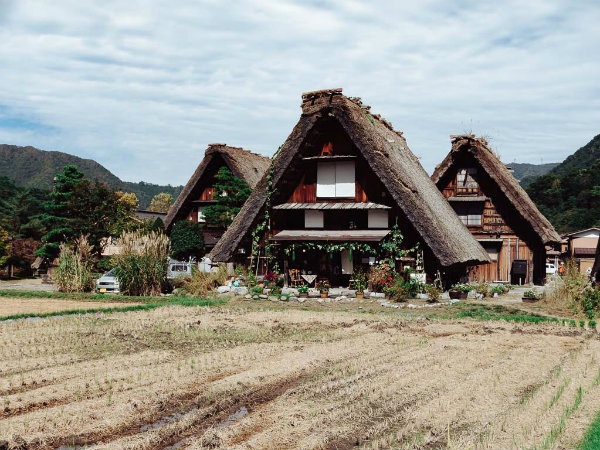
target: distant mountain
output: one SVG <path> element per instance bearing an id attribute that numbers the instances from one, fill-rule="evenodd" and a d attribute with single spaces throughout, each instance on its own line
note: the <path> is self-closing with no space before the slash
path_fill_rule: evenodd
<path id="1" fill-rule="evenodd" d="M 546 174 L 539 177 L 526 188 L 527 192 L 543 214 L 547 217 L 559 232 L 566 232 L 600 226 L 600 135 L 596 135 L 591 141 Z"/>
<path id="2" fill-rule="evenodd" d="M 140 203 L 140 208 L 144 209 L 148 207 L 153 196 L 162 192 L 169 193 L 175 199 L 182 190 L 182 186 L 162 186 L 143 182 L 135 183 L 122 181 L 107 169 L 95 161 L 56 151 L 45 151 L 30 146 L 24 147 L 0 144 L 0 177 L 5 176 L 13 180 L 16 185 L 47 190 L 51 189 L 53 178 L 62 171 L 65 165 L 75 165 L 88 179 L 101 181 L 118 190 L 135 193 Z"/>
<path id="3" fill-rule="evenodd" d="M 516 179 L 519 180 L 522 186 L 525 187 L 528 185 L 536 178 L 547 173 L 561 163 L 532 164 L 526 163 L 512 163 L 507 165 L 513 170 L 513 174 Z"/>

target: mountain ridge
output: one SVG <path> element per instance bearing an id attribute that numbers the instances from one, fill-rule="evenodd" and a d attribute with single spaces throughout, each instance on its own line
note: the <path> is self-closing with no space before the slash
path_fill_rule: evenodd
<path id="1" fill-rule="evenodd" d="M 184 186 L 163 186 L 141 181 L 136 183 L 123 181 L 95 160 L 83 158 L 63 152 L 43 150 L 30 146 L 21 146 L 6 144 L 0 144 L 0 177 L 5 176 L 14 181 L 17 186 L 49 190 L 52 186 L 52 181 L 56 175 L 62 171 L 65 165 L 75 165 L 89 180 L 97 180 L 107 184 L 114 189 L 126 192 L 133 192 L 138 197 L 140 208 L 144 209 L 148 207 L 153 196 L 162 192 L 170 193 L 175 199 L 179 194 Z"/>

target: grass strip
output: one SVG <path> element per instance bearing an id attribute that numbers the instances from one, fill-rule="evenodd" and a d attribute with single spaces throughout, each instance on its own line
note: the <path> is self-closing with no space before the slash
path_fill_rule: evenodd
<path id="1" fill-rule="evenodd" d="M 84 301 L 105 301 L 130 303 L 133 302 L 137 303 L 146 301 L 147 302 L 150 297 L 129 296 L 110 294 L 80 293 L 70 293 L 51 291 L 34 291 L 12 290 L 0 290 L 0 297 L 21 298 L 30 298 L 35 299 L 39 298 L 52 299 L 72 299 Z"/>
<path id="2" fill-rule="evenodd" d="M 227 302 L 223 299 L 215 300 L 186 297 L 169 297 L 168 300 L 156 302 L 156 301 L 140 305 L 132 305 L 120 307 L 80 309 L 73 309 L 42 313 L 23 313 L 5 316 L 0 316 L 0 321 L 14 320 L 18 319 L 35 318 L 43 318 L 57 316 L 78 315 L 85 314 L 104 313 L 108 314 L 111 313 L 135 311 L 146 311 L 169 305 L 186 306 L 218 306 Z"/>
<path id="3" fill-rule="evenodd" d="M 462 304 L 458 303 L 450 307 L 450 311 L 455 313 L 447 315 L 447 318 L 471 318 L 479 320 L 501 320 L 511 322 L 536 323 L 555 323 L 559 324 L 566 323 L 573 327 L 577 326 L 577 321 L 570 319 L 565 319 L 539 315 L 512 308 L 507 308 L 501 305 L 496 305 Z M 452 311 L 456 309 L 456 312 Z"/>
<path id="4" fill-rule="evenodd" d="M 600 413 L 599 413 L 590 427 L 587 431 L 583 439 L 578 448 L 580 450 L 594 450 L 600 448 Z"/>

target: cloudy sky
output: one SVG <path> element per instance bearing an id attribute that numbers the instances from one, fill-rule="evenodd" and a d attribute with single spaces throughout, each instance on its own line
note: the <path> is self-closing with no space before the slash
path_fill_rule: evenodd
<path id="1" fill-rule="evenodd" d="M 177 185 L 186 183 L 211 142 L 224 142 L 270 156 L 283 143 L 300 116 L 301 92 L 342 86 L 347 96 L 358 96 L 405 134 L 410 147 L 430 174 L 450 149 L 449 135 L 470 132 L 485 136 L 505 162 L 560 162 L 600 132 L 600 2 L 593 0 L 531 0 L 527 1 L 431 0 L 390 2 L 341 0 L 164 1 L 160 0 L 0 0 L 0 142 L 65 152 L 96 160 L 124 180 Z"/>

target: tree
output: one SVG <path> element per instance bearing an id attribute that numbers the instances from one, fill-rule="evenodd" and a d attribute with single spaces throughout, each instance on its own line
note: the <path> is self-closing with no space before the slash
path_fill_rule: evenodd
<path id="1" fill-rule="evenodd" d="M 207 224 L 213 226 L 225 228 L 229 225 L 240 210 L 242 206 L 251 193 L 251 189 L 245 181 L 234 176 L 226 166 L 220 168 L 215 177 L 215 184 L 214 184 L 216 204 L 206 207 L 203 212 Z"/>
<path id="2" fill-rule="evenodd" d="M 204 242 L 202 230 L 203 229 L 202 224 L 184 220 L 174 222 L 170 236 L 171 240 L 171 254 L 175 259 L 186 260 L 193 257 L 198 258 L 204 254 Z"/>
<path id="3" fill-rule="evenodd" d="M 78 236 L 86 235 L 92 248 L 91 253 L 98 259 L 101 255 L 103 245 L 107 237 L 120 235 L 124 231 L 134 228 L 134 221 L 133 216 L 137 204 L 135 195 L 130 195 L 116 192 L 107 185 L 97 181 L 91 182 L 83 177 L 82 173 L 74 166 L 66 166 L 63 172 L 56 177 L 53 190 L 50 194 L 47 206 L 48 213 L 42 216 L 49 231 L 42 239 L 44 245 L 37 251 L 35 255 L 50 258 L 58 257 L 60 243 L 72 243 Z"/>
<path id="4" fill-rule="evenodd" d="M 8 232 L 1 227 L 0 228 L 0 267 L 4 267 L 9 258 L 10 252 L 10 238 Z"/>
<path id="5" fill-rule="evenodd" d="M 173 202 L 173 198 L 171 194 L 165 193 L 160 193 L 155 195 L 152 199 L 148 208 L 148 211 L 156 212 L 167 213 Z"/>
<path id="6" fill-rule="evenodd" d="M 73 194 L 76 186 L 82 183 L 84 178 L 83 173 L 78 170 L 76 166 L 70 165 L 66 165 L 62 173 L 55 176 L 53 188 L 45 205 L 46 211 L 42 216 L 42 220 L 48 231 L 42 238 L 43 245 L 35 254 L 39 256 L 52 259 L 57 257 L 60 251 L 59 246 L 61 242 L 66 242 L 72 239 L 75 235 L 71 221 L 72 216 L 69 201 Z"/>

